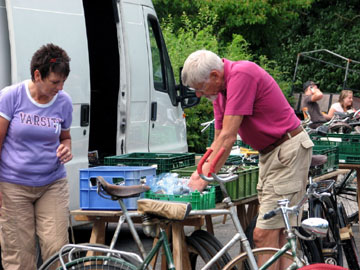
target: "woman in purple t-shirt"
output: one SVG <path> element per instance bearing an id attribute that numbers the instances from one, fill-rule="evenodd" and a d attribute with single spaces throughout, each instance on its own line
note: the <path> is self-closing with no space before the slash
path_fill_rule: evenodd
<path id="1" fill-rule="evenodd" d="M 61 91 L 70 71 L 69 63 L 70 59 L 63 49 L 53 44 L 46 44 L 35 52 L 31 61 L 31 79 L 5 88 L 0 93 L 0 190 L 2 194 L 2 201 L 0 222 L 1 228 L 2 262 L 5 269 L 36 269 L 36 235 L 38 236 L 41 249 L 42 259 L 45 260 L 60 249 L 64 245 L 68 243 L 69 191 L 64 164 L 72 159 L 70 128 L 72 120 L 72 101 L 67 93 Z"/>

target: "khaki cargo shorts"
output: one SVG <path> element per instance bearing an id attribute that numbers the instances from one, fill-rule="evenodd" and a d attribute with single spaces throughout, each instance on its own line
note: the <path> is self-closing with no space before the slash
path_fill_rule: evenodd
<path id="1" fill-rule="evenodd" d="M 311 161 L 313 143 L 306 132 L 304 131 L 286 141 L 272 151 L 264 155 L 260 155 L 259 160 L 259 181 L 257 187 L 259 203 L 260 203 L 259 214 L 256 226 L 262 229 L 275 229 L 284 228 L 284 222 L 280 213 L 268 220 L 263 219 L 264 214 L 278 207 L 277 201 L 283 199 L 290 199 L 290 206 L 297 204 L 305 194 L 308 177 L 308 172 Z M 290 223 L 293 227 L 301 222 L 301 216 L 290 215 Z"/>

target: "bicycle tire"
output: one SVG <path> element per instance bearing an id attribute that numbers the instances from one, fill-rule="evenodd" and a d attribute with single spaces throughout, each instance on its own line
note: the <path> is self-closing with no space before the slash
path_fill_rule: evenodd
<path id="1" fill-rule="evenodd" d="M 186 238 L 186 242 L 188 247 L 191 266 L 192 269 L 195 270 L 198 263 L 203 263 L 206 264 L 212 257 L 208 251 L 201 245 L 195 237 L 189 236 L 187 237 Z M 217 266 L 218 265 L 213 265 L 209 268 L 212 270 L 217 270 L 222 269 Z M 199 261 L 199 256 L 201 257 L 202 261 L 202 262 Z"/>
<path id="2" fill-rule="evenodd" d="M 247 262 L 248 258 L 248 254 L 244 253 L 242 253 L 236 257 L 226 265 L 223 269 L 224 270 L 230 270 L 237 269 L 237 267 L 241 269 L 250 270 L 250 268 Z M 265 255 L 273 255 L 280 249 L 272 248 L 259 248 L 257 249 L 253 249 L 252 252 L 256 260 L 258 256 Z M 287 252 L 280 257 L 285 257 L 292 261 L 293 261 L 293 259 L 292 255 L 288 252 Z"/>
<path id="3" fill-rule="evenodd" d="M 335 264 L 343 267 L 343 255 L 341 245 L 340 233 L 339 228 L 338 217 L 336 213 L 336 209 L 333 204 L 329 197 L 322 197 L 322 201 L 316 199 L 313 203 L 313 209 L 310 209 L 310 217 L 316 217 L 323 218 L 327 220 L 329 224 L 329 229 L 326 237 L 320 239 L 321 247 L 322 252 L 324 257 L 324 262 L 327 264 Z"/>
<path id="4" fill-rule="evenodd" d="M 57 266 L 58 268 L 60 264 L 59 257 L 59 252 L 58 252 L 54 254 L 43 263 L 38 269 L 39 270 L 50 270 L 57 269 Z M 109 247 L 105 245 L 99 244 L 95 244 L 85 243 L 80 245 L 86 246 L 103 248 L 108 249 Z M 87 251 L 81 250 L 82 251 L 78 251 L 73 255 L 77 258 L 85 257 L 87 253 Z M 73 247 L 69 247 L 63 251 L 63 259 L 67 260 L 67 256 L 70 251 L 72 248 Z"/>
<path id="5" fill-rule="evenodd" d="M 207 251 L 210 256 L 211 259 L 215 256 L 218 251 L 218 250 L 207 241 L 202 238 L 198 236 L 193 237 L 194 239 L 196 241 Z M 215 269 L 221 270 L 226 264 L 221 257 L 214 263 Z M 196 268 L 192 269 L 195 270 Z"/>
<path id="6" fill-rule="evenodd" d="M 84 257 L 74 260 L 70 262 L 66 263 L 66 269 L 77 270 L 135 270 L 138 268 L 135 266 L 128 262 L 123 259 L 113 257 L 103 256 L 91 256 L 87 257 Z M 64 270 L 63 267 L 60 267 L 60 270 Z"/>
<path id="7" fill-rule="evenodd" d="M 316 239 L 312 241 L 308 241 L 298 238 L 303 255 L 305 261 L 309 263 L 323 263 L 324 261 L 321 250 L 319 241 L 320 240 Z M 248 226 L 245 231 L 245 233 L 249 241 L 251 248 L 255 248 L 254 242 L 253 239 L 253 232 L 256 226 L 257 216 L 259 215 L 256 215 L 250 222 Z M 302 235 L 307 236 L 309 235 L 300 227 L 298 230 Z"/>
<path id="8" fill-rule="evenodd" d="M 358 198 L 357 193 L 356 173 L 356 171 L 352 170 L 347 173 L 344 177 L 335 187 L 335 193 L 337 202 L 341 201 L 346 211 L 347 220 L 351 223 L 358 223 L 359 219 Z"/>
<path id="9" fill-rule="evenodd" d="M 216 249 L 216 253 L 222 249 L 223 247 L 222 243 L 212 234 L 204 230 L 197 230 L 192 233 L 192 236 L 200 237 L 201 238 Z M 222 257 L 224 264 L 225 265 L 232 259 L 228 252 L 226 252 Z M 215 254 L 212 255 L 215 256 Z"/>
<path id="10" fill-rule="evenodd" d="M 359 255 L 353 234 L 349 232 L 342 241 L 343 248 L 347 262 L 348 266 L 351 270 L 360 270 L 359 261 Z M 347 220 L 347 217 L 345 209 L 341 203 L 338 203 L 338 212 L 340 224 L 341 229 L 342 228 L 346 228 L 350 227 L 350 225 Z"/>

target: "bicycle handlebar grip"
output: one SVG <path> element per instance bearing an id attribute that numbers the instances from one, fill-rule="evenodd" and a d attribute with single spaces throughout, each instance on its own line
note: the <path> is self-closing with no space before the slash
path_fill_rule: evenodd
<path id="1" fill-rule="evenodd" d="M 221 157 L 224 153 L 225 152 L 225 148 L 223 146 L 216 155 L 211 164 L 210 163 L 210 168 L 209 175 L 207 176 L 211 176 L 212 175 L 210 174 L 215 172 L 215 167 L 217 163 Z"/>
<path id="2" fill-rule="evenodd" d="M 199 175 L 202 174 L 203 174 L 202 171 L 202 167 L 205 162 L 209 156 L 210 156 L 213 151 L 210 147 L 203 156 L 199 162 L 197 167 L 197 171 Z"/>
<path id="3" fill-rule="evenodd" d="M 273 210 L 269 211 L 268 213 L 264 214 L 263 218 L 266 220 L 271 218 L 276 215 L 276 212 Z"/>

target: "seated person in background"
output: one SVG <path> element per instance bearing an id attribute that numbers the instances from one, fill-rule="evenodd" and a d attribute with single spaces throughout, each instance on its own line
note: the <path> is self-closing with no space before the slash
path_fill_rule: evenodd
<path id="1" fill-rule="evenodd" d="M 353 107 L 353 92 L 350 90 L 342 90 L 339 97 L 339 102 L 332 104 L 328 113 L 328 116 L 332 118 L 333 117 L 335 112 L 339 112 L 346 113 L 346 112 L 350 113 L 356 110 Z"/>
<path id="2" fill-rule="evenodd" d="M 303 84 L 304 95 L 303 100 L 302 107 L 306 107 L 308 108 L 308 112 L 310 116 L 312 124 L 310 126 L 311 128 L 315 128 L 321 125 L 326 122 L 326 121 L 332 119 L 328 115 L 321 112 L 319 105 L 317 102 L 319 100 L 323 97 L 323 93 L 321 91 L 313 81 L 308 81 Z"/>

